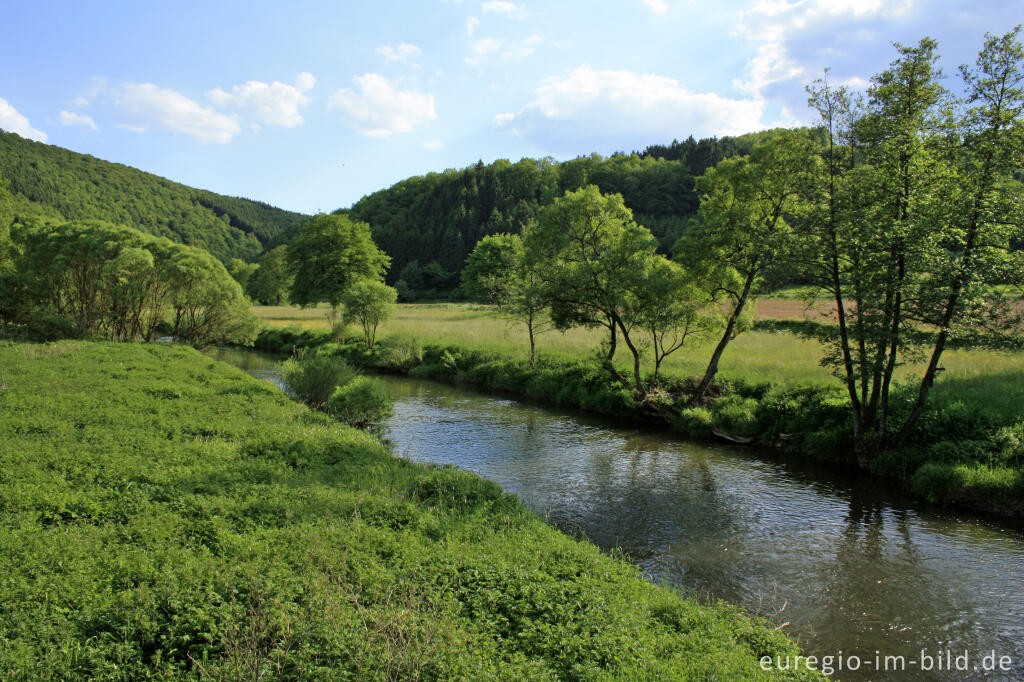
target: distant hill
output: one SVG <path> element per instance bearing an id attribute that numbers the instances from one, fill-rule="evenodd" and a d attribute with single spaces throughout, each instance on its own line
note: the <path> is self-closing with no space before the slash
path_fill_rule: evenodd
<path id="1" fill-rule="evenodd" d="M 306 219 L 305 215 L 280 209 L 265 203 L 242 198 L 225 196 L 179 184 L 125 165 L 105 161 L 62 148 L 25 139 L 15 134 L 0 131 L 0 178 L 6 179 L 9 191 L 16 197 L 18 212 L 70 219 L 99 219 L 122 224 L 179 242 L 203 247 L 223 261 L 235 256 L 250 261 L 262 252 L 264 245 L 292 226 Z"/>
<path id="2" fill-rule="evenodd" d="M 520 232 L 541 207 L 566 192 L 594 183 L 605 193 L 621 193 L 639 223 L 649 228 L 659 241 L 662 251 L 668 253 L 699 205 L 693 179 L 725 158 L 749 153 L 754 145 L 777 132 L 766 131 L 743 136 L 677 141 L 630 154 L 618 153 L 606 158 L 596 154 L 562 162 L 545 159 L 523 159 L 516 163 L 503 160 L 409 178 L 362 198 L 347 210 L 351 217 L 369 223 L 377 244 L 393 258 L 388 280 L 393 284 L 402 283 L 407 298 L 442 296 L 457 285 L 465 259 L 482 237 L 499 232 Z M 286 232 L 279 241 L 289 239 Z"/>

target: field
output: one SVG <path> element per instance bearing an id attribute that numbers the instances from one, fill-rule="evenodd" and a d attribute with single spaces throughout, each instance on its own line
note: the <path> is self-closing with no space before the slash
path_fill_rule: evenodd
<path id="1" fill-rule="evenodd" d="M 528 341 L 524 325 L 499 317 L 493 307 L 473 304 L 401 304 L 394 318 L 382 324 L 380 335 L 384 338 L 401 333 L 413 333 L 425 342 L 448 342 L 475 349 L 486 349 L 516 357 L 527 357 Z M 937 404 L 961 401 L 983 407 L 999 420 L 1013 421 L 1024 414 L 1024 354 L 987 350 L 948 350 L 943 356 L 944 369 L 937 383 L 934 398 Z M 787 385 L 839 384 L 827 369 L 818 364 L 823 352 L 818 343 L 785 333 L 750 331 L 739 336 L 728 348 L 721 362 L 720 378 L 753 383 L 767 383 Z M 564 333 L 553 331 L 538 337 L 538 352 L 557 358 L 590 356 L 605 337 L 594 330 L 574 329 Z M 308 308 L 258 306 L 255 311 L 270 327 L 327 330 L 326 308 Z M 677 351 L 666 360 L 662 370 L 667 374 L 685 378 L 702 374 L 716 339 L 708 339 Z M 757 319 L 822 319 L 826 306 L 809 309 L 803 301 L 792 299 L 768 299 L 757 302 Z M 897 378 L 911 378 L 920 374 L 921 365 L 907 364 L 898 370 Z M 628 351 L 620 344 L 616 360 L 624 369 L 629 363 Z"/>
<path id="2" fill-rule="evenodd" d="M 792 641 L 723 605 L 702 605 L 642 580 L 636 567 L 553 530 L 496 485 L 455 469 L 425 467 L 394 457 L 376 437 L 345 427 L 288 399 L 274 387 L 183 347 L 65 341 L 46 345 L 0 342 L 0 678 L 6 680 L 66 679 L 381 680 L 442 679 L 764 679 L 757 657 L 797 652 Z"/>

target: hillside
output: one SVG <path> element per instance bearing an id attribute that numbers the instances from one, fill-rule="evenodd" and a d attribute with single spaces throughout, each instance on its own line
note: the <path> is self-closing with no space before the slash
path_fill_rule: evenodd
<path id="1" fill-rule="evenodd" d="M 773 134 L 767 131 L 740 136 L 687 141 L 649 147 L 642 152 L 604 157 L 594 154 L 567 161 L 523 159 L 515 164 L 503 159 L 487 165 L 481 162 L 466 168 L 412 177 L 363 198 L 348 210 L 353 218 L 370 223 L 376 243 L 393 258 L 388 279 L 390 283 L 404 282 L 400 290 L 427 297 L 449 291 L 457 285 L 464 260 L 483 236 L 500 232 L 520 232 L 541 207 L 564 193 L 594 183 L 605 193 L 621 193 L 639 222 L 650 229 L 659 240 L 663 253 L 669 251 L 700 203 L 694 191 L 694 178 L 726 157 L 749 153 L 755 143 Z"/>
<path id="2" fill-rule="evenodd" d="M 125 165 L 105 161 L 58 147 L 28 140 L 14 134 L 0 131 L 0 178 L 4 178 L 16 200 L 16 217 L 30 215 L 61 216 L 69 220 L 91 218 L 123 224 L 179 242 L 203 247 L 222 260 L 234 257 L 252 260 L 263 250 L 263 245 L 288 228 L 306 218 L 303 214 L 283 210 L 261 202 L 225 196 L 179 184 Z"/>

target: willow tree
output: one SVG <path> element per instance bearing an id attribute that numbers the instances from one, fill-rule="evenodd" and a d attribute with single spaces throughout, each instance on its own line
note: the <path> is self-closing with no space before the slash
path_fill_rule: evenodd
<path id="1" fill-rule="evenodd" d="M 288 261 L 293 277 L 289 297 L 292 303 L 304 307 L 326 300 L 336 315 L 346 290 L 355 282 L 364 279 L 381 280 L 391 259 L 375 245 L 367 223 L 355 221 L 344 215 L 320 213 L 301 227 L 297 236 L 288 244 L 287 253 Z"/>
<path id="2" fill-rule="evenodd" d="M 803 264 L 816 282 L 830 293 L 836 307 L 838 333 L 821 336 L 830 349 L 824 360 L 844 382 L 848 393 L 858 462 L 866 467 L 883 448 L 904 446 L 926 408 L 929 394 L 941 369 L 941 357 L 950 339 L 968 340 L 980 334 L 1012 332 L 1018 322 L 994 285 L 1022 282 L 1024 261 L 1012 244 L 1024 237 L 1024 197 L 1014 175 L 1024 164 L 1024 90 L 1024 53 L 1014 31 L 1001 37 L 988 36 L 975 67 L 961 67 L 967 98 L 954 102 L 939 84 L 937 44 L 927 37 L 914 47 L 897 46 L 899 57 L 872 81 L 865 110 L 853 114 L 845 93 L 821 81 L 810 89 L 812 106 L 818 109 L 830 138 L 813 201 L 817 205 L 805 227 Z M 895 370 L 910 358 L 929 358 L 917 381 L 916 397 L 902 421 L 894 423 L 891 392 Z"/>
<path id="3" fill-rule="evenodd" d="M 657 243 L 650 231 L 636 223 L 620 194 L 604 195 L 593 184 L 577 191 L 566 193 L 542 210 L 536 227 L 527 232 L 525 243 L 528 264 L 535 272 L 539 283 L 552 307 L 554 323 L 561 328 L 577 325 L 604 325 L 614 333 L 617 328 L 633 358 L 633 382 L 638 395 L 645 393 L 641 372 L 641 352 L 632 335 L 639 322 L 635 293 L 655 254 Z"/>
<path id="4" fill-rule="evenodd" d="M 709 296 L 701 282 L 690 275 L 682 267 L 660 255 L 655 255 L 649 262 L 649 267 L 636 278 L 633 291 L 635 302 L 631 315 L 650 340 L 654 363 L 654 382 L 659 383 L 662 363 L 670 355 L 683 348 L 687 342 L 703 336 L 717 328 L 715 317 L 703 309 Z"/>
<path id="5" fill-rule="evenodd" d="M 536 337 L 551 328 L 550 318 L 545 314 L 548 299 L 537 268 L 530 266 L 527 262 L 522 238 L 515 234 L 494 234 L 482 238 L 468 258 L 462 273 L 463 288 L 470 295 L 496 305 L 500 313 L 521 322 L 526 326 L 530 348 L 529 365 L 532 369 L 536 363 Z M 528 234 L 534 227 L 529 224 L 526 228 Z"/>
<path id="6" fill-rule="evenodd" d="M 787 258 L 795 240 L 789 219 L 805 210 L 803 199 L 816 157 L 816 143 L 807 131 L 789 131 L 755 147 L 749 156 L 726 159 L 696 180 L 701 200 L 698 216 L 688 231 L 675 245 L 675 256 L 689 271 L 701 274 L 711 295 L 709 305 L 725 309 L 721 336 L 712 353 L 705 371 L 691 399 L 694 404 L 701 402 L 717 374 L 722 356 L 728 345 L 743 329 L 742 320 L 761 290 L 767 272 Z"/>

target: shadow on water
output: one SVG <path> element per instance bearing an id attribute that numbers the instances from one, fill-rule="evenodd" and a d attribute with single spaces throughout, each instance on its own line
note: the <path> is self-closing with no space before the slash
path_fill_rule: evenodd
<path id="1" fill-rule="evenodd" d="M 891 486 L 852 472 L 740 447 L 684 441 L 668 433 L 501 398 L 462 387 L 386 375 L 397 402 L 387 433 L 399 455 L 418 461 L 453 464 L 496 481 L 558 527 L 631 557 L 652 581 L 668 583 L 698 597 L 728 600 L 766 617 L 797 639 L 806 653 L 821 656 L 858 656 L 864 663 L 859 671 L 836 671 L 839 679 L 981 679 L 982 671 L 921 671 L 920 653 L 969 652 L 972 667 L 990 652 L 1013 658 L 1012 669 L 989 679 L 1024 679 L 1024 529 L 1021 525 L 918 505 Z M 276 357 L 234 351 L 217 356 L 257 376 L 273 380 Z M 876 656 L 905 656 L 904 672 L 878 672 L 873 666 Z"/>

